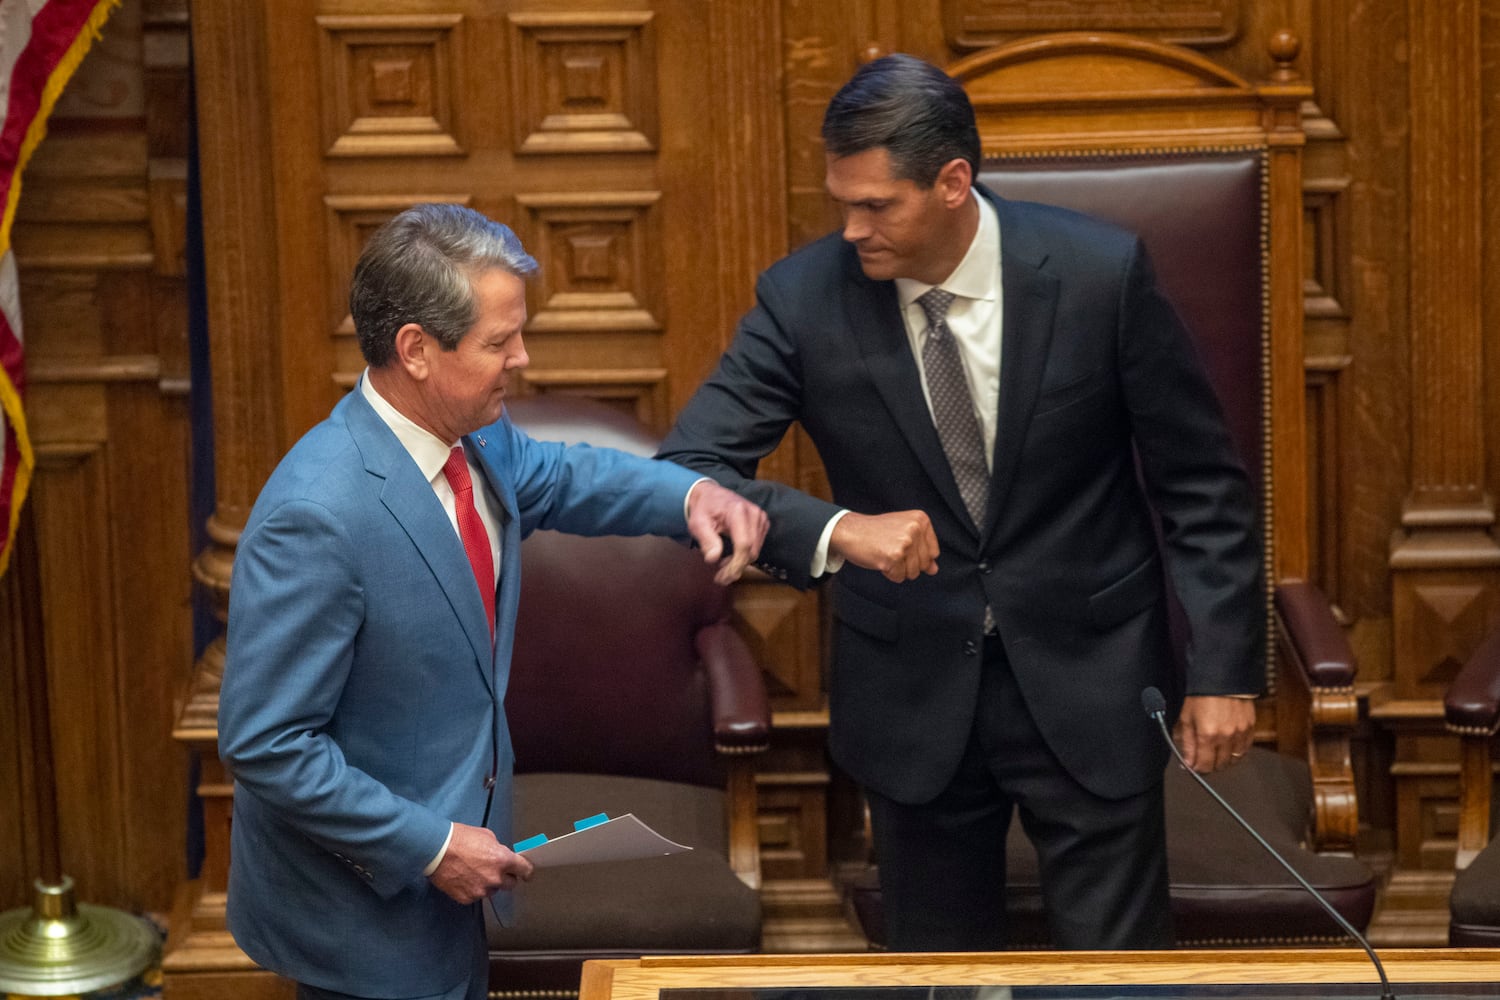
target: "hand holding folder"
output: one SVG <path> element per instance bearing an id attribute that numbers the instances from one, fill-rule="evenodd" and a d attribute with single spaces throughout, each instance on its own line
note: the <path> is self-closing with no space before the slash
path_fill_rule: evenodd
<path id="1" fill-rule="evenodd" d="M 574 832 L 550 840 L 544 833 L 515 843 L 513 850 L 526 857 L 538 868 L 609 861 L 632 860 L 677 854 L 693 849 L 663 837 L 632 814 L 627 814 L 611 819 L 603 813 L 574 822 Z"/>

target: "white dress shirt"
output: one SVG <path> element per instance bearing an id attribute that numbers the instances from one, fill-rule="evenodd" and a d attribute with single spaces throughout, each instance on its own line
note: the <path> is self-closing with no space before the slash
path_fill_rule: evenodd
<path id="1" fill-rule="evenodd" d="M 432 487 L 457 535 L 462 539 L 458 525 L 455 496 L 442 470 L 453 447 L 462 444 L 458 441 L 446 443 L 405 416 L 381 396 L 371 383 L 367 371 L 360 381 L 360 391 L 381 419 L 393 432 Z M 501 549 L 501 524 L 498 517 L 499 501 L 493 497 L 488 485 L 488 479 L 472 460 L 468 459 L 471 480 L 475 486 L 473 493 L 475 505 L 489 538 L 496 585 L 498 581 Z"/>
<path id="2" fill-rule="evenodd" d="M 938 286 L 955 295 L 945 320 L 957 343 L 983 439 L 986 462 L 992 467 L 998 413 L 1002 323 L 1002 283 L 1000 271 L 1000 233 L 998 217 L 992 205 L 974 190 L 980 218 L 973 240 L 957 268 Z M 930 412 L 931 408 L 921 350 L 928 328 L 926 316 L 917 300 L 933 286 L 908 278 L 896 278 L 895 283 L 907 336 Z M 813 557 L 812 577 L 836 572 L 841 568 L 844 560 L 827 552 L 834 526 L 849 511 L 840 511 L 826 524 Z"/>

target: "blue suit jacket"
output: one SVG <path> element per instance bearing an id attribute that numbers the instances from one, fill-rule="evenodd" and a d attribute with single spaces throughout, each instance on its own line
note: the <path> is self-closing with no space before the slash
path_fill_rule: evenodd
<path id="1" fill-rule="evenodd" d="M 365 996 L 415 995 L 449 988 L 470 971 L 477 907 L 459 905 L 434 888 L 421 873 L 443 844 L 451 821 L 481 825 L 495 780 L 487 825 L 509 845 L 512 751 L 503 710 L 518 599 L 521 539 L 538 527 L 582 534 L 658 534 L 685 538 L 683 500 L 696 476 L 676 466 L 601 449 L 533 441 L 504 419 L 465 439 L 503 510 L 502 556 L 494 649 L 464 549 L 431 487 L 401 444 L 357 391 L 293 447 L 264 486 L 241 536 L 233 575 L 219 726 L 220 752 L 236 781 L 227 923 L 239 945 L 259 964 L 304 983 Z M 503 921 L 509 917 L 510 896 L 501 892 L 494 902 Z"/>

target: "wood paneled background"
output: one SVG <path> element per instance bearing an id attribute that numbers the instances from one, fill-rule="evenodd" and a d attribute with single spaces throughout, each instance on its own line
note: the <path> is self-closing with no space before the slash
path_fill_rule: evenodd
<path id="1" fill-rule="evenodd" d="M 186 871 L 187 755 L 169 736 L 192 665 L 189 491 L 187 300 L 183 256 L 190 101 L 186 2 L 125 3 L 57 105 L 49 131 L 26 172 L 13 235 L 21 282 L 28 378 L 26 409 L 38 463 L 18 545 L 30 550 L 0 582 L 0 907 L 28 904 L 42 849 L 38 805 L 55 794 L 63 869 L 77 881 L 80 898 L 135 910 L 164 908 Z M 28 705 L 36 684 L 49 694 L 55 788 L 38 786 Z"/>
<path id="2" fill-rule="evenodd" d="M 29 551 L 0 586 L 0 908 L 22 904 L 38 855 L 38 788 L 25 693 L 43 682 L 50 695 L 63 861 L 87 900 L 164 911 L 184 876 L 188 751 L 173 726 L 211 717 L 213 650 L 194 668 L 189 600 L 195 574 L 207 591 L 223 590 L 237 530 L 273 462 L 349 385 L 360 367 L 342 300 L 348 271 L 369 228 L 412 200 L 460 200 L 512 224 L 544 267 L 532 290 L 527 391 L 598 395 L 663 431 L 728 339 L 760 267 L 831 226 L 817 132 L 825 101 L 868 53 L 906 50 L 944 65 L 988 45 L 1043 31 L 1104 28 L 1178 42 L 1250 80 L 1270 73 L 1269 40 L 1283 28 L 1302 41 L 1296 65 L 1315 93 L 1305 108 L 1306 356 L 1313 579 L 1336 603 L 1361 663 L 1361 810 L 1367 851 L 1391 858 L 1394 890 L 1429 891 L 1451 859 L 1457 757 L 1435 709 L 1445 683 L 1485 629 L 1500 623 L 1500 552 L 1493 523 L 1500 453 L 1500 312 L 1500 177 L 1500 0 L 1180 0 L 696 0 L 535 2 L 484 0 L 126 0 L 72 86 L 28 174 L 16 228 L 31 386 L 27 404 L 40 464 L 24 530 Z M 855 817 L 822 755 L 820 599 L 752 582 L 738 601 L 743 626 L 764 659 L 778 708 L 779 739 L 761 784 L 767 891 L 826 903 L 831 867 L 848 852 Z M 217 503 L 204 552 L 191 547 L 186 288 L 183 261 L 190 83 L 197 90 L 216 442 Z M 793 437 L 765 471 L 813 489 L 822 487 L 815 453 Z"/>

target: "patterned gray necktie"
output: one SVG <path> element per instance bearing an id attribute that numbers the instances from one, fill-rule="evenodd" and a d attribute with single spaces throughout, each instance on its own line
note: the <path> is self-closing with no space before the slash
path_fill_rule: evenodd
<path id="1" fill-rule="evenodd" d="M 966 507 L 975 525 L 983 531 L 989 489 L 990 475 L 984 452 L 982 435 L 958 347 L 945 318 L 955 294 L 934 286 L 917 300 L 926 315 L 929 325 L 922 347 L 922 358 L 936 429 Z"/>

